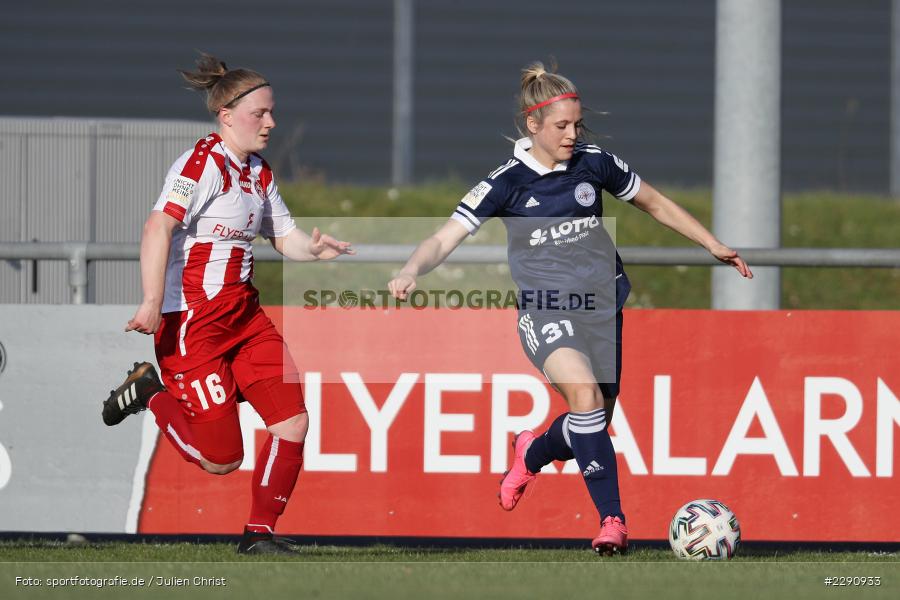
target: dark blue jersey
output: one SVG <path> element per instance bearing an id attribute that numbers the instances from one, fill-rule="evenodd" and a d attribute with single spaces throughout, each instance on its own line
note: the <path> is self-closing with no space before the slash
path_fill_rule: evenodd
<path id="1" fill-rule="evenodd" d="M 578 144 L 571 159 L 551 170 L 543 166 L 528 151 L 532 142 L 525 138 L 516 142 L 513 157 L 476 186 L 461 200 L 452 217 L 463 225 L 472 235 L 488 219 L 499 216 L 507 227 L 509 264 L 512 277 L 519 289 L 520 303 L 530 303 L 538 308 L 555 308 L 546 304 L 555 296 L 557 308 L 572 310 L 611 307 L 622 309 L 630 289 L 619 256 L 601 221 L 603 213 L 602 190 L 623 201 L 632 200 L 641 186 L 641 178 L 616 156 L 594 145 Z"/>

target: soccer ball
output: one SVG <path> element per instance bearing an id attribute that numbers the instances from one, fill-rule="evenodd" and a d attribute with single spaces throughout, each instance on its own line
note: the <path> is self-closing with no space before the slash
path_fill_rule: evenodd
<path id="1" fill-rule="evenodd" d="M 740 541 L 740 526 L 736 517 L 726 505 L 719 501 L 710 499 L 698 499 L 687 503 L 676 512 L 669 527 L 669 541 L 672 549 L 679 558 L 698 560 L 715 560 L 730 559 L 737 551 Z"/>

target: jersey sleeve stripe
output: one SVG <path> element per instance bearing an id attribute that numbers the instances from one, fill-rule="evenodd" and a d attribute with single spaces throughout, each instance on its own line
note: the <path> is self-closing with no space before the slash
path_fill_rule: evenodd
<path id="1" fill-rule="evenodd" d="M 502 165 L 493 171 L 488 175 L 488 178 L 493 178 L 499 172 L 505 168 L 509 167 L 510 165 L 514 160 L 515 159 L 510 159 L 508 162 L 503 165 Z"/>
<path id="2" fill-rule="evenodd" d="M 624 201 L 628 201 L 633 199 L 640 189 L 641 179 L 636 173 L 632 172 L 629 182 L 620 192 L 615 194 L 617 198 Z"/>
<path id="3" fill-rule="evenodd" d="M 473 213 L 467 209 L 461 206 L 457 206 L 456 211 L 458 212 L 469 220 L 476 227 L 480 227 L 481 223 L 480 219 Z"/>
<path id="4" fill-rule="evenodd" d="M 478 230 L 478 226 L 473 224 L 467 217 L 458 212 L 454 212 L 451 216 L 451 218 L 462 224 L 465 229 L 471 234 L 473 234 Z"/>
<path id="5" fill-rule="evenodd" d="M 172 217 L 182 222 L 183 222 L 186 214 L 186 208 L 173 202 L 167 202 L 162 211 Z"/>
<path id="6" fill-rule="evenodd" d="M 518 160 L 511 159 L 507 164 L 499 168 L 490 174 L 488 178 L 491 179 L 496 179 L 500 175 L 519 164 Z"/>

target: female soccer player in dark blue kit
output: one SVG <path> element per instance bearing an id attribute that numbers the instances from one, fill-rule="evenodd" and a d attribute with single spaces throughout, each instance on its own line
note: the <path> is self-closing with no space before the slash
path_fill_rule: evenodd
<path id="1" fill-rule="evenodd" d="M 515 438 L 513 464 L 501 482 L 500 503 L 505 510 L 512 510 L 538 472 L 551 461 L 576 459 L 601 518 L 600 534 L 591 542 L 598 554 L 624 553 L 627 549 L 627 531 L 619 497 L 616 455 L 607 429 L 618 394 L 621 369 L 622 309 L 630 289 L 619 257 L 602 225 L 602 190 L 651 214 L 656 220 L 706 248 L 719 261 L 734 266 L 743 277 L 752 278 L 751 271 L 738 253 L 726 246 L 683 209 L 649 185 L 614 154 L 580 141 L 583 128 L 581 103 L 577 89 L 569 80 L 535 63 L 523 70 L 519 106 L 526 136 L 515 142 L 513 157 L 491 173 L 462 199 L 451 218 L 441 229 L 420 244 L 400 272 L 387 286 L 394 297 L 403 300 L 416 288 L 416 278 L 434 269 L 468 236 L 490 217 L 501 217 L 507 229 L 510 272 L 519 290 L 519 336 L 527 356 L 566 400 L 570 411 L 558 416 L 547 431 L 538 437 L 526 430 Z"/>

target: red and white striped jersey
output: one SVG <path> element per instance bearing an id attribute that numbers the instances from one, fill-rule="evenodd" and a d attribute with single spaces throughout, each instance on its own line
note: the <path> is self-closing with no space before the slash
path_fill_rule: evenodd
<path id="1" fill-rule="evenodd" d="M 187 310 L 214 298 L 228 286 L 250 281 L 253 271 L 252 241 L 259 234 L 265 237 L 283 237 L 296 227 L 279 193 L 270 167 L 258 154 L 251 154 L 243 165 L 213 132 L 176 160 L 168 172 L 162 192 L 154 208 L 183 222 L 173 233 L 166 273 L 163 313 Z"/>

